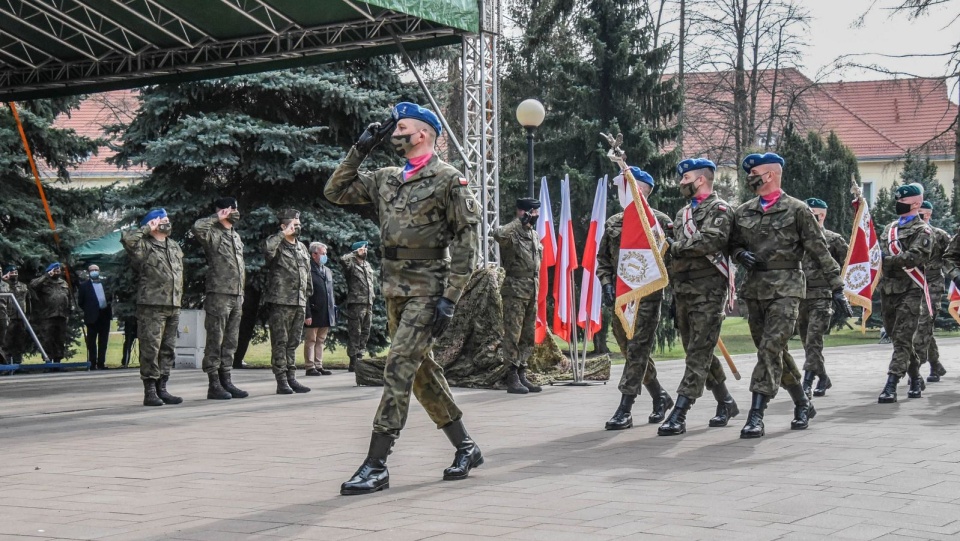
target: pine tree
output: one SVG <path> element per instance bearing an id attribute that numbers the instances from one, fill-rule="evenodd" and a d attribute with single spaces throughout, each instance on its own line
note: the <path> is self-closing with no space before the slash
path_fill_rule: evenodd
<path id="1" fill-rule="evenodd" d="M 918 183 L 924 187 L 924 200 L 932 203 L 934 208 L 931 220 L 932 225 L 946 231 L 952 235 L 956 231 L 957 224 L 951 209 L 951 204 L 945 190 L 936 178 L 937 166 L 927 157 L 922 157 L 909 151 L 904 157 L 903 168 L 900 174 L 902 183 Z"/>

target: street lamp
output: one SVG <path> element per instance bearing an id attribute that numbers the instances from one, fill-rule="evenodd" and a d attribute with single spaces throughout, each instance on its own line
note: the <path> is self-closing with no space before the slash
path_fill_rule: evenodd
<path id="1" fill-rule="evenodd" d="M 528 197 L 534 198 L 534 133 L 544 120 L 545 112 L 543 105 L 535 99 L 527 99 L 520 103 L 517 108 L 516 115 L 519 122 L 527 131 L 528 154 Z"/>

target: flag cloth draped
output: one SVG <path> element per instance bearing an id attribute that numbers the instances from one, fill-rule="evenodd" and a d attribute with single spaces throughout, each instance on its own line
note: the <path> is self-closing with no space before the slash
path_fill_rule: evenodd
<path id="1" fill-rule="evenodd" d="M 948 290 L 948 313 L 960 324 L 960 291 L 951 280 Z"/>
<path id="2" fill-rule="evenodd" d="M 624 328 L 627 339 L 631 339 L 634 332 L 638 306 L 643 297 L 663 288 L 669 283 L 662 255 L 666 247 L 665 234 L 646 200 L 639 192 L 636 181 L 628 169 L 623 173 L 625 182 L 629 185 L 632 201 L 624 211 L 617 272 L 615 312 Z"/>
<path id="3" fill-rule="evenodd" d="M 554 230 L 554 223 L 546 178 L 542 177 L 539 199 L 541 204 L 539 218 L 537 224 L 537 231 L 543 250 L 540 270 L 538 289 L 537 316 L 535 330 L 535 342 L 540 345 L 546 337 L 549 325 L 547 319 L 546 310 L 549 280 L 548 268 L 556 264 L 556 240 Z"/>
<path id="4" fill-rule="evenodd" d="M 842 272 L 844 287 L 844 292 L 851 305 L 863 308 L 861 331 L 865 332 L 866 323 L 872 311 L 872 295 L 881 274 L 881 250 L 868 205 L 863 197 L 859 197 L 853 204 L 856 214 L 850 239 L 848 253 Z"/>
<path id="5" fill-rule="evenodd" d="M 585 330 L 585 337 L 587 341 L 591 340 L 593 335 L 599 332 L 601 328 L 601 285 L 599 280 L 596 276 L 597 258 L 600 241 L 603 235 L 606 218 L 607 192 L 608 177 L 598 180 L 596 193 L 591 216 L 591 220 L 582 259 L 582 279 L 577 324 Z"/>
<path id="6" fill-rule="evenodd" d="M 570 344 L 575 323 L 574 318 L 572 279 L 572 272 L 578 267 L 571 214 L 570 201 L 569 179 L 567 175 L 561 183 L 561 214 L 558 226 L 557 263 L 555 271 L 554 286 L 553 292 L 555 305 L 554 312 L 553 333 Z"/>

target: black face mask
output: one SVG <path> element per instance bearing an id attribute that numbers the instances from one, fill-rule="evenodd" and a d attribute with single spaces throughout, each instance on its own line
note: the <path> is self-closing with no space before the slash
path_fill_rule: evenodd
<path id="1" fill-rule="evenodd" d="M 898 215 L 903 215 L 909 213 L 912 205 L 904 203 L 897 201 L 899 202 L 895 202 L 895 213 Z"/>

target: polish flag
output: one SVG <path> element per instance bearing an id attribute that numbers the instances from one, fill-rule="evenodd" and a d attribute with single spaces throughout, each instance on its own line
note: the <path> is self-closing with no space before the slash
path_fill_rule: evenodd
<path id="1" fill-rule="evenodd" d="M 960 291 L 952 281 L 950 281 L 948 292 L 948 313 L 960 324 Z"/>
<path id="2" fill-rule="evenodd" d="M 853 202 L 856 215 L 853 224 L 853 228 L 849 244 L 849 249 L 842 273 L 845 294 L 851 305 L 863 308 L 862 321 L 862 329 L 865 333 L 866 322 L 869 318 L 872 311 L 872 294 L 881 275 L 881 248 L 874 227 L 874 223 L 866 201 L 862 196 Z"/>
<path id="3" fill-rule="evenodd" d="M 556 248 L 557 244 L 554 231 L 554 223 L 546 178 L 542 177 L 539 199 L 541 206 L 537 226 L 537 231 L 543 250 L 539 278 L 537 312 L 535 331 L 535 342 L 540 345 L 547 336 L 548 323 L 546 311 L 549 280 L 548 268 L 556 264 Z"/>
<path id="4" fill-rule="evenodd" d="M 574 241 L 570 202 L 569 178 L 567 175 L 561 183 L 561 193 L 562 201 L 559 225 L 558 248 L 553 292 L 555 304 L 553 327 L 553 333 L 566 342 L 571 342 L 575 324 L 572 290 L 572 273 L 578 266 Z"/>
<path id="5" fill-rule="evenodd" d="M 577 325 L 585 330 L 586 340 L 591 340 L 593 335 L 601 330 L 601 285 L 599 280 L 596 276 L 597 260 L 599 245 L 605 229 L 607 194 L 607 176 L 598 181 L 592 212 L 590 225 L 583 254 L 583 269 Z M 590 325 L 587 325 L 588 315 L 588 309 Z"/>

